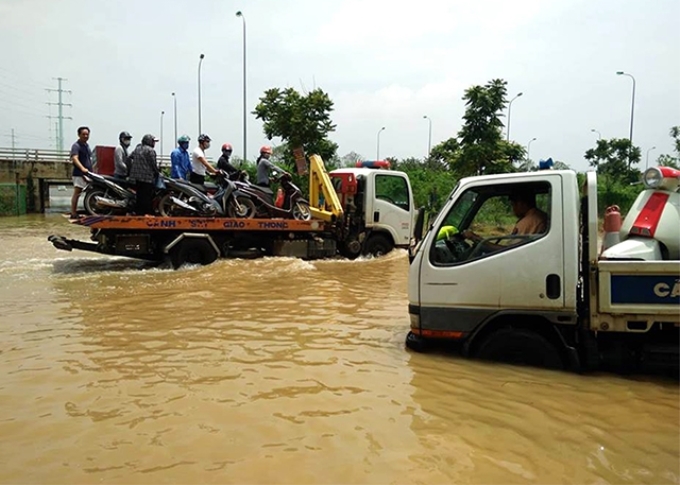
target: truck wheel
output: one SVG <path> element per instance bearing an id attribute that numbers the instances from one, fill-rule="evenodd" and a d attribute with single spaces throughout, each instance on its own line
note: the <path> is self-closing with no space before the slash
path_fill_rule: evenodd
<path id="1" fill-rule="evenodd" d="M 405 343 L 406 347 L 409 349 L 419 353 L 424 352 L 428 349 L 427 341 L 419 335 L 416 335 L 409 331 L 406 338 Z"/>
<path id="2" fill-rule="evenodd" d="M 361 255 L 361 243 L 355 238 L 351 238 L 347 240 L 340 243 L 338 249 L 340 255 L 348 259 L 353 260 Z"/>
<path id="3" fill-rule="evenodd" d="M 112 214 L 114 209 L 111 207 L 99 206 L 96 201 L 96 197 L 106 197 L 106 193 L 104 190 L 97 188 L 87 192 L 84 197 L 83 202 L 84 207 L 89 214 L 94 215 L 108 215 Z"/>
<path id="4" fill-rule="evenodd" d="M 515 364 L 523 364 L 553 369 L 564 369 L 564 363 L 558 349 L 550 342 L 538 333 L 525 329 L 513 329 L 505 328 L 496 331 L 486 337 L 477 351 L 475 356 L 480 359 L 504 362 Z"/>
<path id="5" fill-rule="evenodd" d="M 373 234 L 368 240 L 365 244 L 363 253 L 369 255 L 369 254 L 378 257 L 386 254 L 390 252 L 393 248 L 393 244 L 389 238 L 384 235 L 380 234 Z"/>
<path id="6" fill-rule="evenodd" d="M 215 249 L 207 240 L 203 239 L 184 238 L 170 250 L 170 260 L 174 269 L 181 267 L 184 263 L 206 265 L 212 263 L 217 259 L 218 255 Z"/>

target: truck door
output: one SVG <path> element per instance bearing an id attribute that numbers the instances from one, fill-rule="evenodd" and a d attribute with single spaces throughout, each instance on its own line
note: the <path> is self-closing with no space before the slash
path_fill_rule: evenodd
<path id="1" fill-rule="evenodd" d="M 413 220 L 413 203 L 409 181 L 403 174 L 386 172 L 379 172 L 374 174 L 373 181 L 373 191 L 372 204 L 366 203 L 366 210 L 367 226 L 387 230 L 392 234 L 396 246 L 407 246 L 410 242 Z"/>
<path id="2" fill-rule="evenodd" d="M 421 322 L 425 327 L 466 332 L 470 331 L 487 316 L 499 310 L 517 310 L 546 311 L 563 309 L 564 303 L 563 227 L 561 209 L 562 192 L 560 175 L 547 175 L 520 180 L 516 178 L 478 180 L 464 188 L 447 211 L 437 220 L 421 262 Z M 510 199 L 516 198 L 518 194 L 528 194 L 523 198 L 536 201 L 532 211 L 519 221 Z"/>

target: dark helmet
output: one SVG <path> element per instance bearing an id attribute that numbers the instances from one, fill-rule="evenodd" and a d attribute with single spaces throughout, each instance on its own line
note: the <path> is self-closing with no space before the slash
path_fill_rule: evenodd
<path id="1" fill-rule="evenodd" d="M 186 135 L 181 135 L 177 140 L 178 144 L 185 143 L 189 143 L 190 139 L 190 137 Z"/>
<path id="2" fill-rule="evenodd" d="M 126 131 L 122 131 L 119 135 L 119 141 L 121 141 L 124 139 L 132 139 L 132 136 Z"/>
<path id="3" fill-rule="evenodd" d="M 211 141 L 210 137 L 206 134 L 200 134 L 198 138 L 198 142 L 200 143 L 205 142 L 209 142 Z"/>
<path id="4" fill-rule="evenodd" d="M 150 134 L 147 134 L 143 136 L 142 141 L 141 140 L 142 145 L 152 146 L 152 148 L 157 140 L 157 138 Z"/>

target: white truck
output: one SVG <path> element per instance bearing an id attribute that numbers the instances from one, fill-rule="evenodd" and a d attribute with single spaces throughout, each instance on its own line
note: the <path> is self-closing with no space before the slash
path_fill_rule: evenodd
<path id="1" fill-rule="evenodd" d="M 663 167 L 649 169 L 642 175 L 645 188 L 630 209 L 620 232 L 621 242 L 600 253 L 598 246 L 597 178 L 595 172 L 588 172 L 581 194 L 574 171 L 544 171 L 471 177 L 460 180 L 423 238 L 411 248 L 408 292 L 411 326 L 405 345 L 419 352 L 438 340 L 457 341 L 464 356 L 557 368 L 590 369 L 608 366 L 632 370 L 641 365 L 678 367 L 680 316 L 680 171 Z M 517 219 L 511 215 L 508 195 L 519 192 L 532 195 L 537 210 L 547 214 L 547 227 L 535 234 L 512 234 Z"/>
<path id="2" fill-rule="evenodd" d="M 308 220 L 282 219 L 238 219 L 215 217 L 86 216 L 72 223 L 91 228 L 91 243 L 56 235 L 47 238 L 56 248 L 68 251 L 75 249 L 156 261 L 169 260 L 174 268 L 186 263 L 209 264 L 221 257 L 255 257 L 263 255 L 296 257 L 310 259 L 333 257 L 338 253 L 349 258 L 370 254 L 378 256 L 387 253 L 396 247 L 408 248 L 412 235 L 415 216 L 414 200 L 408 176 L 404 172 L 380 169 L 386 167 L 375 162 L 359 163 L 357 167 L 340 169 L 327 173 L 322 158 L 311 154 L 309 161 L 310 216 Z"/>

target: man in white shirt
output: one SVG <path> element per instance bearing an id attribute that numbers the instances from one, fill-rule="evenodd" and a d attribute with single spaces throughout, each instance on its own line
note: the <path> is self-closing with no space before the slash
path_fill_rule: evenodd
<path id="1" fill-rule="evenodd" d="M 209 164 L 205 156 L 205 150 L 209 148 L 211 139 L 207 134 L 201 134 L 198 138 L 198 146 L 193 151 L 191 157 L 191 173 L 189 178 L 190 182 L 201 185 L 204 185 L 206 171 L 216 175 L 218 171 Z"/>

